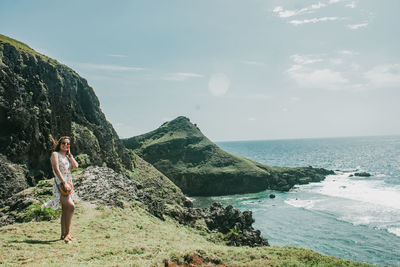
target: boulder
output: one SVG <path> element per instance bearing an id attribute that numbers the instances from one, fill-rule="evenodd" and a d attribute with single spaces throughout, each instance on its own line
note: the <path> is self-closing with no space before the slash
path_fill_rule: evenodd
<path id="1" fill-rule="evenodd" d="M 370 173 L 364 172 L 357 172 L 359 173 L 355 173 L 354 176 L 363 177 L 369 177 L 372 175 Z"/>

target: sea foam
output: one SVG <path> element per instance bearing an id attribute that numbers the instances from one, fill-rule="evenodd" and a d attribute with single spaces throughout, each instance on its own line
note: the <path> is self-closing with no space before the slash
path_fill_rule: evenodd
<path id="1" fill-rule="evenodd" d="M 400 186 L 387 186 L 384 181 L 378 180 L 369 180 L 361 179 L 355 176 L 350 177 L 351 173 L 343 173 L 345 172 L 334 175 L 327 176 L 325 180 L 320 183 L 315 183 L 303 186 L 303 188 L 312 192 L 324 195 L 337 197 L 376 204 L 400 210 Z"/>
<path id="2" fill-rule="evenodd" d="M 388 232 L 393 233 L 391 234 L 395 234 L 395 235 L 400 237 L 400 228 L 399 228 L 391 227 L 393 228 L 388 228 Z"/>
<path id="3" fill-rule="evenodd" d="M 284 201 L 286 204 L 299 208 L 304 208 L 310 210 L 311 210 L 314 208 L 315 204 L 321 201 L 321 200 L 316 199 L 310 200 L 306 200 L 294 198 L 290 199 L 288 199 Z"/>

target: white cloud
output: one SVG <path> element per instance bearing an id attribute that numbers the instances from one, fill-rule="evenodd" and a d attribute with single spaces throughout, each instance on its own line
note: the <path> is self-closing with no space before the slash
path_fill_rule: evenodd
<path id="1" fill-rule="evenodd" d="M 342 75 L 341 73 L 330 69 L 303 69 L 299 71 L 288 70 L 289 76 L 296 81 L 299 86 L 303 87 L 314 88 L 318 88 L 332 90 L 342 89 L 342 86 L 348 82 Z"/>
<path id="2" fill-rule="evenodd" d="M 352 56 L 357 55 L 359 55 L 359 53 L 355 51 L 347 50 L 341 50 L 337 52 L 339 53 L 339 54 Z"/>
<path id="3" fill-rule="evenodd" d="M 370 85 L 376 87 L 400 87 L 400 64 L 389 64 L 385 65 L 379 65 L 364 73 L 364 77 L 368 82 L 369 80 Z"/>
<path id="4" fill-rule="evenodd" d="M 233 92 L 226 96 L 228 98 L 235 99 L 239 99 L 260 100 L 268 100 L 272 98 L 272 96 L 270 95 L 265 94 L 261 93 L 241 93 Z"/>
<path id="5" fill-rule="evenodd" d="M 355 8 L 356 7 L 356 3 L 354 1 L 350 3 L 345 5 L 345 7 L 351 8 Z"/>
<path id="6" fill-rule="evenodd" d="M 344 1 L 342 0 L 329 0 L 328 4 L 333 4 L 338 3 Z"/>
<path id="7" fill-rule="evenodd" d="M 351 63 L 350 65 L 350 69 L 353 71 L 358 71 L 362 68 L 361 67 L 359 64 L 355 63 Z"/>
<path id="8" fill-rule="evenodd" d="M 188 73 L 178 72 L 176 73 L 169 73 L 163 76 L 162 78 L 163 80 L 174 81 L 184 81 L 190 78 L 196 78 L 203 77 L 203 75 L 194 73 Z"/>
<path id="9" fill-rule="evenodd" d="M 273 9 L 273 13 L 277 13 L 277 15 L 281 18 L 286 18 L 299 15 L 305 13 L 312 13 L 314 9 L 319 9 L 322 7 L 326 6 L 326 4 L 319 2 L 316 4 L 312 4 L 311 6 L 299 9 L 293 10 L 285 10 L 283 7 L 279 6 L 278 6 Z"/>
<path id="10" fill-rule="evenodd" d="M 348 80 L 344 78 L 341 72 L 333 70 L 327 66 L 321 67 L 317 67 L 321 65 L 316 63 L 322 62 L 326 62 L 332 64 L 332 60 L 326 60 L 319 55 L 297 55 L 297 54 L 290 57 L 294 64 L 287 70 L 288 76 L 292 79 L 301 87 L 314 88 L 318 88 L 331 90 L 342 89 L 344 85 L 348 83 Z"/>
<path id="11" fill-rule="evenodd" d="M 224 95 L 228 92 L 230 85 L 230 81 L 228 77 L 223 73 L 216 73 L 212 75 L 211 76 L 208 84 L 208 88 L 211 93 L 216 96 L 220 96 Z"/>
<path id="12" fill-rule="evenodd" d="M 335 17 L 323 17 L 319 18 L 316 18 L 300 20 L 292 20 L 288 23 L 290 23 L 297 26 L 298 25 L 306 24 L 311 23 L 315 23 L 329 21 L 333 21 L 340 20 L 343 18 Z"/>
<path id="13" fill-rule="evenodd" d="M 324 4 L 320 2 L 319 3 L 311 5 L 311 8 L 314 9 L 318 9 L 322 7 L 325 7 L 327 5 L 325 4 Z"/>
<path id="14" fill-rule="evenodd" d="M 71 64 L 78 68 L 88 70 L 93 70 L 110 71 L 121 72 L 140 71 L 145 70 L 145 68 L 135 67 L 123 66 L 119 65 L 103 64 L 82 63 L 81 63 L 73 63 Z"/>
<path id="15" fill-rule="evenodd" d="M 323 61 L 324 60 L 314 55 L 300 55 L 296 54 L 289 57 L 296 63 L 302 65 L 312 64 L 314 63 Z"/>
<path id="16" fill-rule="evenodd" d="M 368 26 L 368 23 L 362 23 L 358 24 L 355 24 L 347 25 L 348 28 L 352 30 L 359 30 L 357 29 L 363 28 Z"/>
<path id="17" fill-rule="evenodd" d="M 331 58 L 329 61 L 334 65 L 339 65 L 343 64 L 343 59 L 339 58 Z"/>
<path id="18" fill-rule="evenodd" d="M 330 54 L 319 54 L 301 55 L 297 54 L 290 56 L 291 64 L 286 72 L 289 78 L 293 80 L 300 88 L 313 88 L 331 90 L 336 90 L 359 91 L 370 90 L 384 88 L 400 88 L 400 64 L 380 64 L 371 68 L 367 68 L 356 61 L 357 57 L 353 57 L 360 54 L 356 51 L 346 50 L 341 50 Z"/>
<path id="19" fill-rule="evenodd" d="M 112 57 L 124 58 L 128 56 L 120 54 L 119 54 L 107 54 L 107 56 Z"/>
<path id="20" fill-rule="evenodd" d="M 261 66 L 265 66 L 265 63 L 256 61 L 242 61 L 243 64 L 250 65 Z"/>
<path id="21" fill-rule="evenodd" d="M 256 118 L 252 117 L 248 118 L 249 121 L 256 121 Z"/>

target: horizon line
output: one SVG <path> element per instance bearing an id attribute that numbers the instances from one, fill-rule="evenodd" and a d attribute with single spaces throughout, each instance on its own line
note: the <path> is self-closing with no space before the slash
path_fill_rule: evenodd
<path id="1" fill-rule="evenodd" d="M 364 135 L 344 136 L 337 136 L 317 137 L 298 137 L 288 138 L 258 139 L 238 140 L 232 140 L 214 141 L 212 141 L 216 143 L 235 142 L 249 142 L 270 141 L 279 141 L 300 140 L 321 139 L 335 139 L 356 138 L 362 138 L 383 137 L 400 137 L 400 134 L 383 134 L 381 135 Z"/>

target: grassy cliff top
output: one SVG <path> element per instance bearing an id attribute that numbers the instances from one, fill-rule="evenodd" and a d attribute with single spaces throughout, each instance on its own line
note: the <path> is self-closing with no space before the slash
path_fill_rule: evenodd
<path id="1" fill-rule="evenodd" d="M 3 43 L 7 43 L 11 45 L 17 49 L 19 51 L 21 51 L 29 54 L 35 56 L 42 58 L 43 60 L 48 62 L 54 65 L 56 64 L 60 64 L 59 62 L 36 51 L 24 43 L 4 35 L 0 34 L 0 60 L 2 57 L 2 49 Z"/>
<path id="2" fill-rule="evenodd" d="M 86 202 L 77 202 L 77 207 L 73 220 L 72 231 L 75 241 L 68 245 L 59 239 L 59 221 L 19 223 L 0 228 L 0 265 L 11 266 L 89 266 L 164 266 L 165 262 L 179 264 L 200 261 L 216 266 L 371 266 L 366 264 L 352 262 L 329 256 L 322 255 L 313 251 L 301 248 L 291 247 L 261 247 L 257 248 L 243 247 L 227 247 L 221 240 L 219 235 L 181 225 L 169 218 L 164 222 L 146 212 L 137 202 L 124 209 L 95 206 Z"/>
<path id="3" fill-rule="evenodd" d="M 193 172 L 208 172 L 212 173 L 217 172 L 244 172 L 248 173 L 259 172 L 264 172 L 270 170 L 269 166 L 263 165 L 263 169 L 258 168 L 259 163 L 253 161 L 228 152 L 219 147 L 202 134 L 196 124 L 192 124 L 188 118 L 181 116 L 173 120 L 166 122 L 157 129 L 142 135 L 126 139 L 122 139 L 123 144 L 128 148 L 133 150 L 141 156 L 147 148 L 161 146 L 167 144 L 171 152 L 167 155 L 169 160 L 178 163 L 175 168 L 179 168 L 179 164 L 184 164 L 183 169 L 191 168 Z M 178 150 L 181 146 L 185 147 L 185 151 L 178 151 L 177 156 L 172 153 L 173 150 Z M 195 160 L 199 161 L 194 164 Z M 160 155 L 154 155 L 157 157 Z"/>

